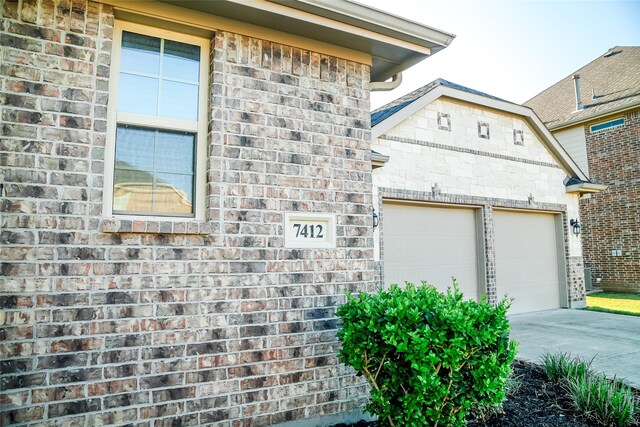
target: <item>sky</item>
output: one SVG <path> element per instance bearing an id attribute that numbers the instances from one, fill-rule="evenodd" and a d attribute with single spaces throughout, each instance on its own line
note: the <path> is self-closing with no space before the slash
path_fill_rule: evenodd
<path id="1" fill-rule="evenodd" d="M 522 103 L 616 46 L 640 45 L 640 1 L 598 1 L 506 0 L 498 1 L 476 0 L 358 0 L 360 3 L 457 35 L 448 47 L 404 72 L 401 87 L 389 92 L 371 92 L 372 110 L 438 78 L 442 78 L 517 103 Z"/>

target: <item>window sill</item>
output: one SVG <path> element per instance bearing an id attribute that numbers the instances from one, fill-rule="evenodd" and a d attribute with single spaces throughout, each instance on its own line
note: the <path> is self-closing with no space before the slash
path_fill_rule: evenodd
<path id="1" fill-rule="evenodd" d="M 187 220 L 177 221 L 171 220 L 139 219 L 128 219 L 106 218 L 101 221 L 101 229 L 103 233 L 127 233 L 150 234 L 198 235 L 208 235 L 213 233 L 213 224 L 209 222 L 194 220 Z"/>

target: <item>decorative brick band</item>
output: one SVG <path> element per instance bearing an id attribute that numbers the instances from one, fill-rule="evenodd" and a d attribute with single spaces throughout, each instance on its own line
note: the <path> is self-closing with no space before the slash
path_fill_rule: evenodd
<path id="1" fill-rule="evenodd" d="M 386 134 L 379 137 L 379 139 L 385 139 L 391 141 L 406 143 L 451 151 L 501 159 L 516 162 L 557 169 L 561 169 L 558 165 L 551 163 L 544 162 L 526 159 L 483 151 L 460 147 L 453 146 L 409 138 L 399 137 L 387 135 Z"/>
<path id="2" fill-rule="evenodd" d="M 561 213 L 566 212 L 566 206 L 561 204 L 551 203 L 535 202 L 533 198 L 526 200 L 506 199 L 444 193 L 434 192 L 397 189 L 385 187 L 379 187 L 380 204 L 383 199 L 393 199 L 455 204 L 485 206 L 519 209 L 550 211 Z"/>

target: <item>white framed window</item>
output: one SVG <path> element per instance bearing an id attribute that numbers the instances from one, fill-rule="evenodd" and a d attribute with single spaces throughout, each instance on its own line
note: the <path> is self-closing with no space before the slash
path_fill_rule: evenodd
<path id="1" fill-rule="evenodd" d="M 613 128 L 624 126 L 625 122 L 624 116 L 616 119 L 596 124 L 590 126 L 590 133 L 600 132 L 606 130 Z"/>
<path id="2" fill-rule="evenodd" d="M 128 22 L 117 21 L 114 27 L 113 48 L 109 92 L 110 99 L 108 118 L 107 146 L 105 152 L 105 181 L 103 214 L 107 216 L 160 217 L 164 220 L 172 218 L 205 220 L 207 112 L 207 96 L 209 43 L 208 39 Z"/>

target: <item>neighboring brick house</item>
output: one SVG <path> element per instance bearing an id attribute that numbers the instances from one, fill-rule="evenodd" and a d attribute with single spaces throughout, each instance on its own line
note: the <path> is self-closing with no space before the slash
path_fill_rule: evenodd
<path id="1" fill-rule="evenodd" d="M 578 194 L 588 191 L 597 191 L 599 187 L 587 181 L 586 177 L 530 109 L 444 80 L 439 79 L 373 112 L 372 129 L 375 169 L 373 173 L 374 197 L 380 224 L 375 234 L 378 275 L 384 283 L 425 280 L 445 290 L 454 275 L 466 297 L 475 299 L 484 294 L 492 303 L 506 295 L 514 299 L 511 314 L 564 307 L 579 308 L 585 306 L 585 295 L 580 237 L 572 232 L 571 221 L 578 217 Z"/>
<path id="2" fill-rule="evenodd" d="M 374 290 L 369 81 L 382 82 L 449 44 L 451 35 L 347 1 L 160 2 L 136 1 L 3 0 L 1 26 L 1 239 L 0 425 L 188 425 L 259 426 L 321 416 L 338 423 L 367 400 L 367 385 L 337 360 L 335 309 L 348 289 Z"/>
<path id="3" fill-rule="evenodd" d="M 583 67 L 524 103 L 533 109 L 591 180 L 609 186 L 606 191 L 581 198 L 580 205 L 583 247 L 588 279 L 592 277 L 593 285 L 607 290 L 640 293 L 640 46 L 616 46 Z"/>

